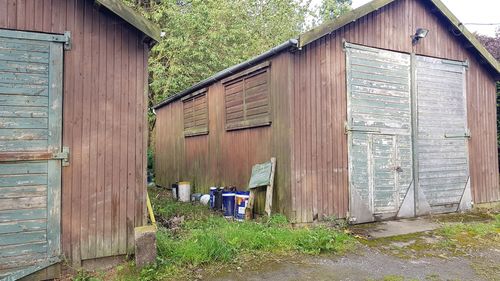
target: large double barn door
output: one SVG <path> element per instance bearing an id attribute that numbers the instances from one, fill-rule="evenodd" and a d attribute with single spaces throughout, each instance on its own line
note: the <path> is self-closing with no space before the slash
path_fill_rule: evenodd
<path id="1" fill-rule="evenodd" d="M 465 67 L 463 63 L 435 59 L 372 48 L 346 43 L 347 63 L 348 118 L 346 128 L 348 135 L 350 198 L 349 216 L 353 224 L 397 217 L 410 217 L 420 214 L 456 211 L 462 202 L 470 202 L 470 190 L 468 186 L 467 140 L 464 80 Z"/>
<path id="2" fill-rule="evenodd" d="M 0 280 L 16 280 L 59 261 L 60 253 L 61 159 L 63 155 L 61 144 L 62 120 L 62 75 L 63 43 L 65 36 L 14 31 L 0 29 Z"/>

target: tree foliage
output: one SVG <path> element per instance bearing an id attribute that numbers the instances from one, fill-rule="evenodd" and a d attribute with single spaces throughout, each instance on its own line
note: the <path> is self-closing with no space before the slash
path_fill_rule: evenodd
<path id="1" fill-rule="evenodd" d="M 154 103 L 185 89 L 195 83 L 223 69 L 243 61 L 295 36 L 302 30 L 309 10 L 309 2 L 304 3 L 296 0 L 165 0 L 157 3 L 153 1 L 146 10 L 147 16 L 159 25 L 165 33 L 163 39 L 152 49 L 150 63 L 152 102 Z"/>
<path id="2" fill-rule="evenodd" d="M 491 37 L 484 35 L 479 34 L 475 34 L 476 37 L 483 45 L 493 56 L 495 59 L 500 60 L 500 28 L 497 28 L 495 33 L 495 37 Z"/>
<path id="3" fill-rule="evenodd" d="M 346 12 L 351 10 L 352 0 L 323 0 L 320 6 L 316 10 L 317 13 L 316 18 L 319 22 L 322 22 L 334 19 Z"/>
<path id="4" fill-rule="evenodd" d="M 305 30 L 326 20 L 337 16 L 350 9 L 351 0 L 324 0 L 319 7 L 312 7 L 311 0 L 165 0 L 161 1 L 143 0 L 123 0 L 136 6 L 147 17 L 159 25 L 166 35 L 161 40 L 152 50 L 149 63 L 150 69 L 150 102 L 154 104 L 173 94 L 179 92 L 221 70 L 257 55 L 289 39 L 297 36 Z"/>

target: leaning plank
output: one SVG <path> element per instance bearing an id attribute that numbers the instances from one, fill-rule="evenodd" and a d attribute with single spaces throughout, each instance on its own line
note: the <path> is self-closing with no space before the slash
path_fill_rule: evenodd
<path id="1" fill-rule="evenodd" d="M 268 216 L 271 216 L 272 202 L 273 186 L 276 161 L 276 158 L 272 157 L 270 162 L 254 165 L 252 169 L 252 173 L 249 184 L 250 195 L 246 210 L 245 211 L 245 217 L 247 220 L 253 218 L 253 211 L 256 194 L 256 188 L 262 187 L 266 187 L 266 195 L 265 210 Z"/>
<path id="2" fill-rule="evenodd" d="M 271 158 L 271 164 L 272 164 L 271 168 L 271 172 L 270 176 L 269 183 L 266 190 L 266 194 L 265 211 L 269 217 L 271 216 L 272 204 L 273 196 L 273 192 L 274 178 L 276 162 L 276 158 L 272 157 L 274 158 Z"/>

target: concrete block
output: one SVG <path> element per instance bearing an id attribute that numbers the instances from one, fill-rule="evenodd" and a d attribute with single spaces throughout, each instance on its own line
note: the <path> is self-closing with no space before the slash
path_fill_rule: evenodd
<path id="1" fill-rule="evenodd" d="M 157 254 L 156 245 L 156 226 L 143 226 L 141 227 L 137 227 L 134 229 L 135 235 L 135 262 L 137 267 L 141 268 L 155 262 Z"/>

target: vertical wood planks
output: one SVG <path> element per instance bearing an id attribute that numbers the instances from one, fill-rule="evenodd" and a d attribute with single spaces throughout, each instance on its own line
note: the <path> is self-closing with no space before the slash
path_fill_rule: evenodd
<path id="1" fill-rule="evenodd" d="M 80 260 L 126 253 L 127 241 L 134 242 L 126 236 L 131 235 L 133 227 L 144 222 L 145 210 L 144 206 L 145 176 L 146 123 L 147 46 L 140 42 L 141 33 L 106 10 L 93 5 L 92 1 L 82 0 L 0 0 L 0 28 L 18 29 L 60 34 L 70 30 L 72 38 L 72 50 L 64 52 L 63 125 L 63 145 L 70 147 L 70 166 L 62 169 L 62 236 L 61 240 L 64 254 L 78 265 Z"/>

